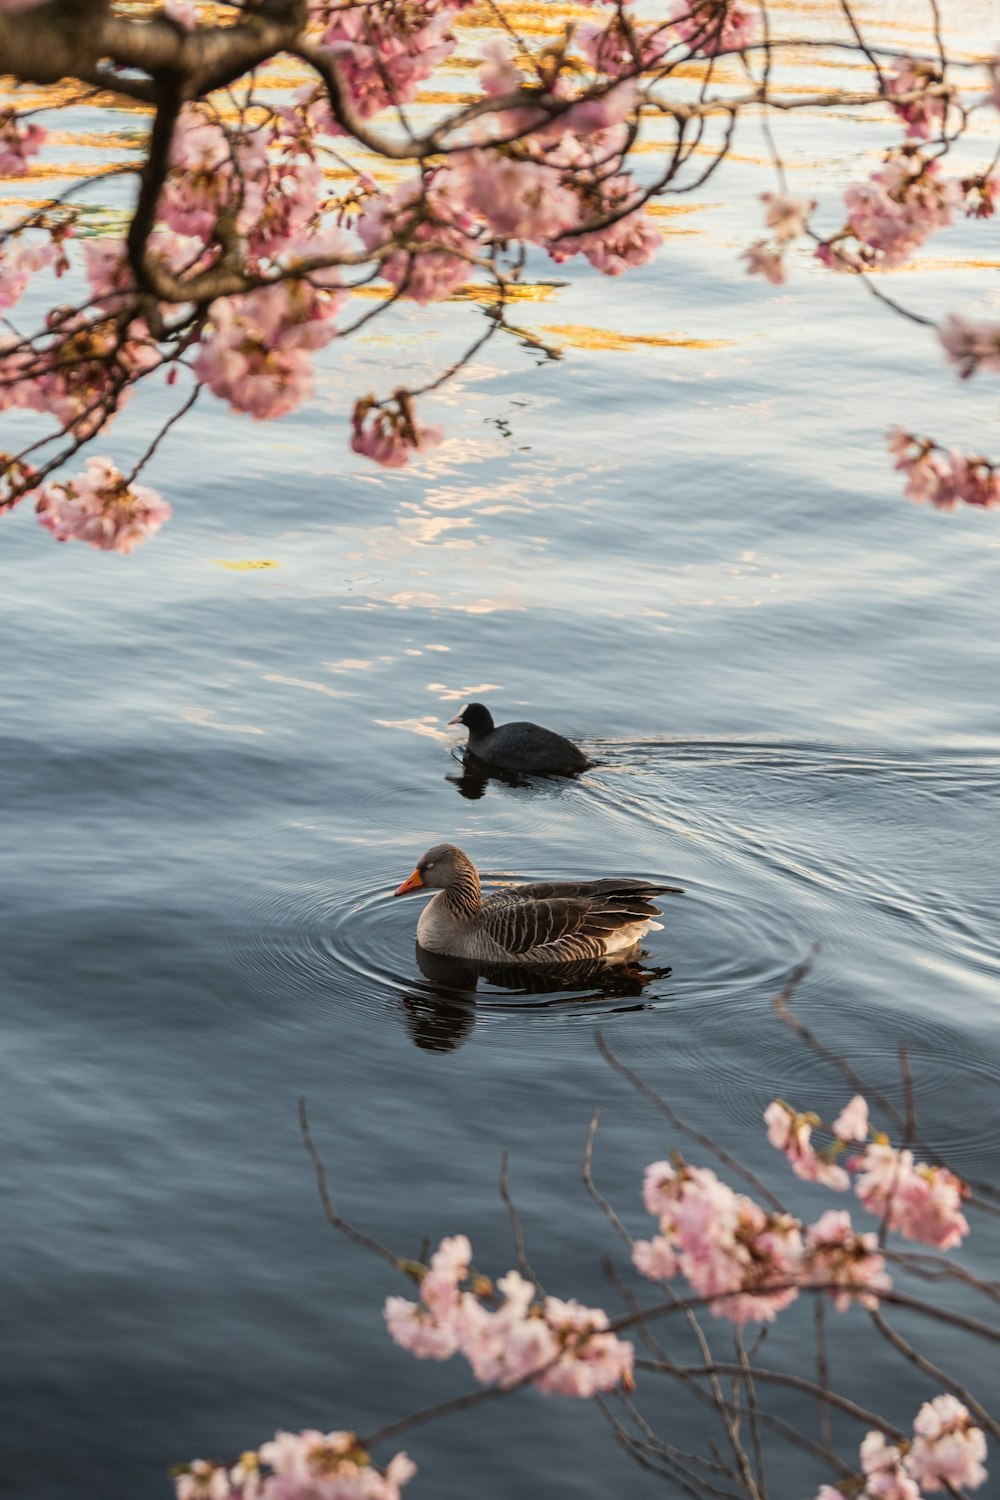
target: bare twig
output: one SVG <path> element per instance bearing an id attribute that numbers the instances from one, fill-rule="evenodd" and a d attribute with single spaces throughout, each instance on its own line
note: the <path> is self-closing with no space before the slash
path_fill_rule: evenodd
<path id="1" fill-rule="evenodd" d="M 544 1297 L 544 1289 L 539 1279 L 527 1259 L 523 1230 L 519 1213 L 509 1191 L 509 1155 L 505 1150 L 502 1156 L 499 1189 L 501 1198 L 508 1212 L 514 1237 L 519 1271 L 524 1278 L 532 1283 L 540 1296 Z"/>
<path id="2" fill-rule="evenodd" d="M 326 1216 L 332 1226 L 356 1243 L 371 1251 L 397 1269 L 405 1269 L 405 1263 L 393 1252 L 346 1220 L 335 1210 L 328 1190 L 325 1167 L 312 1138 L 308 1117 L 305 1096 L 300 1096 L 298 1103 L 299 1122 L 302 1138 L 315 1172 L 320 1199 Z"/>

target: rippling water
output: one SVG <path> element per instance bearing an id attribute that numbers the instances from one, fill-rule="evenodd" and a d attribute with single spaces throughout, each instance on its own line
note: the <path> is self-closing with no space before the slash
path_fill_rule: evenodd
<path id="1" fill-rule="evenodd" d="M 417 1363 L 388 1344 L 378 1311 L 390 1280 L 325 1226 L 297 1130 L 296 1098 L 304 1093 L 342 1210 L 405 1253 L 443 1232 L 469 1231 L 485 1268 L 502 1272 L 515 1253 L 495 1184 L 505 1149 L 533 1260 L 553 1291 L 606 1300 L 598 1257 L 612 1245 L 579 1180 L 591 1110 L 601 1107 L 597 1176 L 637 1233 L 640 1168 L 675 1141 L 595 1053 L 596 1029 L 689 1120 L 788 1186 L 760 1137 L 760 1112 L 776 1092 L 828 1111 L 845 1090 L 772 1018 L 770 1000 L 793 964 L 819 945 L 796 1005 L 808 1023 L 898 1101 L 897 1042 L 908 1041 L 923 1132 L 969 1175 L 988 1176 L 996 1161 L 1000 741 L 996 689 L 998 518 L 925 514 L 906 507 L 886 463 L 880 434 L 897 420 L 982 447 L 995 393 L 956 387 L 919 334 L 805 263 L 778 293 L 744 280 L 734 255 L 756 230 L 764 160 L 736 162 L 669 231 L 661 261 L 613 286 L 589 275 L 525 301 L 521 322 L 566 347 L 558 367 L 495 345 L 444 396 L 445 446 L 407 474 L 376 474 L 345 454 L 345 393 L 388 385 L 403 360 L 420 376 L 460 348 L 459 307 L 407 318 L 329 359 L 315 406 L 261 428 L 199 407 L 152 477 L 176 502 L 174 524 L 132 561 L 55 547 L 21 516 L 4 521 L 2 745 L 6 797 L 3 897 L 7 1148 L 0 1163 L 15 1319 L 4 1345 L 5 1470 L 14 1495 L 115 1500 L 167 1493 L 170 1461 L 237 1451 L 281 1426 L 367 1427 L 464 1386 L 460 1370 Z M 389 899 L 425 846 L 458 841 L 494 881 L 627 872 L 680 885 L 635 971 L 527 992 L 495 976 L 424 973 L 413 948 L 419 898 Z M 655 1488 L 584 1412 L 522 1395 L 492 1411 L 411 1435 L 423 1495 L 514 1495 L 646 1497 Z M 469 782 L 445 722 L 471 697 L 578 737 L 596 764 L 576 782 Z M 934 243 L 939 259 L 898 279 L 923 308 L 967 304 L 990 231 L 962 226 Z M 847 151 L 883 136 L 846 115 L 834 125 L 779 123 L 796 184 L 843 182 Z M 847 1331 L 833 1352 L 861 1398 L 884 1396 L 885 1365 L 856 1374 Z M 156 414 L 141 409 L 111 442 L 122 458 L 149 440 Z M 990 1265 L 990 1227 L 976 1220 L 970 1263 Z M 924 1388 L 893 1376 L 903 1421 Z M 775 1347 L 790 1349 L 812 1326 L 791 1316 Z M 809 1488 L 793 1466 L 787 1494 Z"/>

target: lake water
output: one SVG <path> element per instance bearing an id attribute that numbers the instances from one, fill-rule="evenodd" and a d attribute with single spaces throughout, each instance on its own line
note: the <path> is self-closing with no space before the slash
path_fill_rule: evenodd
<path id="1" fill-rule="evenodd" d="M 617 283 L 539 263 L 515 320 L 565 349 L 557 364 L 495 341 L 423 415 L 447 426 L 446 444 L 404 473 L 381 473 L 346 452 L 347 414 L 355 394 L 434 374 L 480 326 L 470 303 L 399 317 L 325 359 L 314 404 L 278 423 L 252 424 L 205 399 L 148 472 L 176 505 L 172 525 L 131 560 L 55 545 L 23 514 L 2 520 L 3 997 L 5 1266 L 4 1477 L 12 1495 L 49 1500 L 169 1496 L 169 1463 L 237 1452 L 283 1426 L 372 1428 L 470 1386 L 462 1368 L 418 1363 L 388 1341 L 379 1310 L 393 1276 L 326 1226 L 296 1121 L 302 1094 L 342 1212 L 405 1254 L 446 1232 L 467 1231 L 487 1272 L 514 1264 L 512 1236 L 496 1187 L 504 1150 L 533 1262 L 551 1292 L 614 1305 L 599 1258 L 618 1246 L 580 1182 L 586 1127 L 600 1107 L 595 1174 L 635 1234 L 650 1230 L 637 1193 L 644 1164 L 680 1142 L 596 1054 L 596 1030 L 673 1104 L 813 1216 L 832 1200 L 792 1182 L 762 1138 L 761 1112 L 776 1093 L 829 1114 L 847 1091 L 771 1017 L 771 998 L 794 963 L 820 945 L 796 1009 L 820 1035 L 898 1102 L 897 1043 L 908 1042 L 923 1133 L 969 1176 L 989 1176 L 997 1161 L 1000 731 L 997 691 L 1000 517 L 911 509 L 884 454 L 883 431 L 896 421 L 996 455 L 996 384 L 955 382 L 928 333 L 894 319 L 856 286 L 798 261 L 785 289 L 748 281 L 735 257 L 759 231 L 759 192 L 774 184 L 752 125 L 734 162 L 665 226 L 662 257 Z M 684 886 L 647 944 L 648 983 L 531 996 L 488 984 L 457 998 L 420 973 L 412 947 L 420 899 L 390 900 L 421 851 L 441 839 L 460 843 L 492 878 L 640 874 Z M 491 1408 L 414 1431 L 401 1441 L 421 1467 L 412 1496 L 643 1500 L 663 1487 L 618 1451 L 596 1413 L 523 1392 Z M 596 763 L 577 783 L 463 785 L 449 718 L 471 698 L 579 738 Z M 777 122 L 793 189 L 831 196 L 896 133 L 841 113 Z M 997 230 L 960 224 L 892 287 L 924 313 L 988 299 Z M 836 1325 L 833 1378 L 905 1425 L 929 1386 L 870 1339 L 857 1310 Z M 166 409 L 138 403 L 98 451 L 138 454 Z M 663 1433 L 706 1420 L 649 1380 L 639 1395 Z M 774 1460 L 775 1495 L 812 1494 L 821 1473 L 798 1454 Z M 811 1312 L 803 1307 L 777 1324 L 770 1361 L 811 1347 Z M 965 1263 L 995 1267 L 996 1222 L 976 1217 Z M 924 37 L 903 5 L 882 9 L 889 35 Z M 937 1334 L 935 1357 L 966 1370 L 978 1354 Z M 63 118 L 68 152 L 96 118 L 79 110 Z M 963 26 L 989 40 L 985 8 L 964 7 Z M 810 24 L 834 27 L 834 8 L 812 7 Z"/>

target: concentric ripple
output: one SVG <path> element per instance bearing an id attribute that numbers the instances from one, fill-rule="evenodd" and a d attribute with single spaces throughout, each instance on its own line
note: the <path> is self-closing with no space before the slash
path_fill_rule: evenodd
<path id="1" fill-rule="evenodd" d="M 484 886 L 571 874 L 584 879 L 616 869 L 684 887 L 683 896 L 663 898 L 663 930 L 648 934 L 642 951 L 629 965 L 564 966 L 553 971 L 473 969 L 417 952 L 414 933 L 422 897 L 395 901 L 389 891 L 397 870 L 358 886 L 348 876 L 358 864 L 371 873 L 377 851 L 330 861 L 337 874 L 285 886 L 274 882 L 238 897 L 225 958 L 253 987 L 292 1014 L 298 1004 L 401 1018 L 417 1046 L 451 1050 L 485 1027 L 513 1029 L 520 1049 L 543 1047 L 564 1028 L 636 1011 L 684 1013 L 683 1040 L 705 1093 L 725 1116 L 745 1094 L 745 1070 L 768 1067 L 758 1037 L 772 997 L 793 965 L 818 942 L 823 953 L 810 982 L 813 996 L 834 1021 L 853 1012 L 873 985 L 884 993 L 895 951 L 898 975 L 915 963 L 986 985 L 1000 972 L 1000 952 L 988 891 L 948 887 L 937 877 L 935 831 L 943 822 L 967 833 L 970 870 L 979 847 L 992 860 L 977 804 L 1000 784 L 997 765 L 975 757 L 925 758 L 780 743 L 682 740 L 587 744 L 597 764 L 575 782 L 487 779 L 465 815 L 478 830 L 503 825 L 509 842 L 525 852 L 516 869 L 483 874 Z M 916 1007 L 896 1010 L 888 1000 L 880 1007 L 881 1027 L 940 1063 L 928 1088 L 928 1107 L 948 1097 L 970 1060 L 948 1020 Z M 790 1038 L 774 1039 L 769 1024 L 764 1033 L 783 1066 L 815 1075 L 815 1065 Z M 587 861 L 566 853 L 558 866 L 531 857 L 579 838 L 586 829 Z M 900 840 L 910 841 L 912 860 L 900 866 Z"/>

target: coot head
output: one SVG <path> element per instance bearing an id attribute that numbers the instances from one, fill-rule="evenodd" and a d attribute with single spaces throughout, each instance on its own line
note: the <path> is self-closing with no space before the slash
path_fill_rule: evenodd
<path id="1" fill-rule="evenodd" d="M 466 726 L 473 737 L 479 737 L 492 731 L 494 727 L 494 721 L 488 709 L 482 703 L 470 703 L 461 709 L 459 713 L 448 721 L 450 726 L 461 724 Z"/>

